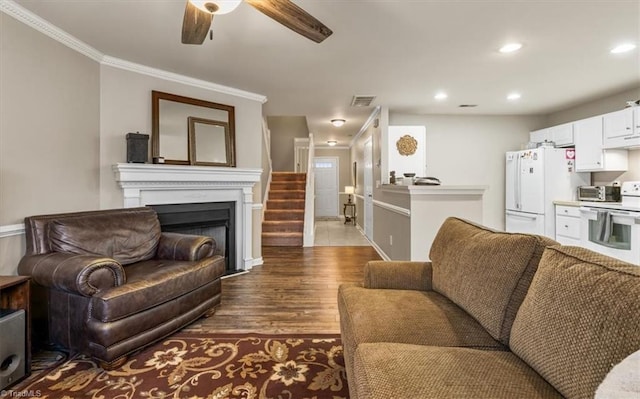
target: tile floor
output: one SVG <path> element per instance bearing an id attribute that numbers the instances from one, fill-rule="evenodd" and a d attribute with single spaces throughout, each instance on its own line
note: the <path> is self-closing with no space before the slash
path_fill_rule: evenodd
<path id="1" fill-rule="evenodd" d="M 315 246 L 371 246 L 369 242 L 357 227 L 352 224 L 344 224 L 344 219 L 335 220 L 316 220 L 315 233 Z"/>

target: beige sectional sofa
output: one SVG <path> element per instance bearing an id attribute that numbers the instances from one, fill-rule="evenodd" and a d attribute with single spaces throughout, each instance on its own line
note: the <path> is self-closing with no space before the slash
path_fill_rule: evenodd
<path id="1" fill-rule="evenodd" d="M 429 262 L 370 262 L 366 265 L 364 285 L 341 285 L 338 297 L 343 344 L 351 399 L 471 398 L 592 398 L 598 386 L 612 367 L 640 348 L 640 268 L 581 248 L 560 246 L 554 241 L 540 236 L 497 232 L 461 219 L 449 218 L 444 222 L 432 245 Z"/>

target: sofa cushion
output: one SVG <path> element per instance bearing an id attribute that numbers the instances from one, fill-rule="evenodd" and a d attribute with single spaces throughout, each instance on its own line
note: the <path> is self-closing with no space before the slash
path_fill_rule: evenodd
<path id="1" fill-rule="evenodd" d="M 181 296 L 221 277 L 224 273 L 225 267 L 224 258 L 217 256 L 215 262 L 209 258 L 199 261 L 176 261 L 150 260 L 131 265 L 126 269 L 127 283 L 123 285 L 99 292 L 91 300 L 91 312 L 90 317 L 104 322 L 112 322 L 138 313 L 146 309 L 152 308 Z"/>
<path id="2" fill-rule="evenodd" d="M 593 397 L 598 386 L 612 367 L 640 348 L 640 267 L 616 260 L 579 247 L 552 247 L 545 251 L 536 274 L 514 322 L 510 343 L 512 351 L 530 365 L 567 398 L 580 398 Z"/>
<path id="3" fill-rule="evenodd" d="M 456 218 L 448 218 L 440 228 L 432 245 L 430 255 L 433 266 L 433 288 L 467 311 L 496 339 L 507 345 L 513 320 L 530 284 L 544 249 L 547 245 L 558 245 L 555 241 L 540 236 L 499 232 Z"/>
<path id="4" fill-rule="evenodd" d="M 365 342 L 391 342 L 441 346 L 461 346 L 504 349 L 502 345 L 491 337 L 475 319 L 445 297 L 433 291 L 417 291 L 411 290 L 369 289 L 353 285 L 342 284 L 339 289 L 339 303 L 341 319 L 341 329 L 344 335 L 353 339 L 356 345 Z"/>
<path id="5" fill-rule="evenodd" d="M 354 390 L 358 399 L 383 399 L 472 398 L 476 399 L 487 398 L 495 399 L 532 398 L 561 398 L 560 394 L 522 361 L 510 352 L 481 350 L 464 348 L 422 346 L 392 343 L 360 344 L 355 353 L 354 362 L 355 378 L 348 380 L 355 385 Z"/>
<path id="6" fill-rule="evenodd" d="M 53 221 L 49 223 L 49 237 L 51 250 L 58 252 L 67 252 L 86 255 L 95 255 L 113 258 L 121 264 L 126 265 L 153 258 L 156 252 L 161 233 L 160 225 L 156 213 L 151 210 L 147 211 L 97 214 L 86 216 L 68 217 Z"/>

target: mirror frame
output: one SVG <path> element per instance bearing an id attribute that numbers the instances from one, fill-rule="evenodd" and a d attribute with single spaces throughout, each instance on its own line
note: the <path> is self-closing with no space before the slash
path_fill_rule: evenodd
<path id="1" fill-rule="evenodd" d="M 226 122 L 197 117 L 189 117 L 188 119 L 189 149 L 189 159 L 192 160 L 194 165 L 209 166 L 220 166 L 235 167 L 235 136 L 229 132 L 229 124 Z M 198 161 L 196 151 L 197 147 L 196 128 L 196 123 L 205 124 L 222 127 L 224 129 L 225 141 L 225 157 L 228 162 L 216 162 Z"/>
<path id="2" fill-rule="evenodd" d="M 152 90 L 152 134 L 151 138 L 152 154 L 153 159 L 161 157 L 160 150 L 160 100 L 164 100 L 193 105 L 193 106 L 211 108 L 228 112 L 226 151 L 228 163 L 214 163 L 198 162 L 195 158 L 196 151 L 195 134 L 192 141 L 191 134 L 191 126 L 189 121 L 185 121 L 188 147 L 187 150 L 188 156 L 188 160 L 175 160 L 165 159 L 164 163 L 168 164 L 189 165 L 199 165 L 220 166 L 235 167 L 235 107 L 227 105 L 163 92 Z"/>

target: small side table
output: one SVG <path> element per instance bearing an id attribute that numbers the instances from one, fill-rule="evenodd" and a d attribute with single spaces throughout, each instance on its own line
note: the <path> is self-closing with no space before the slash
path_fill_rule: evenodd
<path id="1" fill-rule="evenodd" d="M 26 323 L 25 330 L 25 340 L 26 346 L 25 350 L 26 358 L 26 370 L 25 377 L 31 373 L 31 344 L 30 301 L 30 278 L 26 276 L 0 276 L 0 308 L 4 309 L 19 310 L 21 309 L 25 311 L 25 319 Z"/>
<path id="2" fill-rule="evenodd" d="M 348 222 L 353 224 L 354 226 L 356 223 L 356 204 L 354 203 L 344 203 L 343 212 L 343 213 L 345 220 L 344 224 L 348 223 Z"/>

